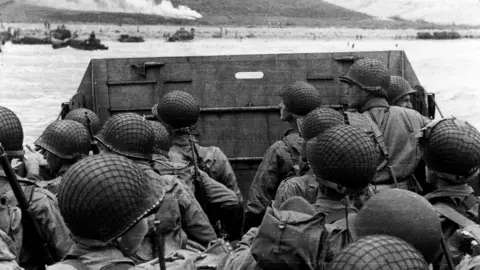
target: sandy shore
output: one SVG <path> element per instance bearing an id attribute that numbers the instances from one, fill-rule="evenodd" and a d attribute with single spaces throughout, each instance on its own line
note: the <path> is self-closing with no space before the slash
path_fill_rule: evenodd
<path id="1" fill-rule="evenodd" d="M 424 31 L 435 31 L 430 29 L 426 30 L 410 29 L 377 29 L 333 28 L 307 28 L 303 27 L 277 28 L 258 27 L 254 28 L 240 27 L 232 27 L 228 26 L 223 28 L 223 38 L 229 39 L 240 38 L 284 39 L 316 39 L 329 40 L 336 39 L 355 40 L 358 35 L 362 35 L 362 39 L 396 39 L 399 35 L 403 39 L 412 39 L 416 36 L 417 32 Z M 77 31 L 78 37 L 87 37 L 94 30 L 98 39 L 105 40 L 116 40 L 122 34 L 138 35 L 142 36 L 146 39 L 163 39 L 164 34 L 168 33 L 172 34 L 181 27 L 177 26 L 167 25 L 136 25 L 90 24 L 80 24 L 72 23 L 65 26 L 72 31 Z M 45 36 L 45 29 L 43 24 L 7 23 L 3 23 L 0 27 L 0 31 L 5 31 L 8 27 L 19 28 L 22 30 L 22 35 L 29 36 Z M 185 29 L 195 28 L 196 38 L 203 39 L 209 39 L 220 33 L 220 27 L 200 26 L 194 26 L 184 25 Z M 463 36 L 466 35 L 472 35 L 476 37 L 480 37 L 480 29 L 471 29 L 467 30 L 455 30 Z M 58 25 L 52 25 L 51 28 L 55 29 Z"/>

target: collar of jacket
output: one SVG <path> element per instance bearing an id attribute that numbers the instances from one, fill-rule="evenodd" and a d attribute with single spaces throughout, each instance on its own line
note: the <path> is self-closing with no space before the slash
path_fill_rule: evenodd
<path id="1" fill-rule="evenodd" d="M 466 197 L 473 193 L 474 193 L 474 189 L 466 184 L 460 184 L 462 185 L 451 186 L 447 188 L 438 189 L 424 196 L 427 200 L 440 197 Z"/>
<path id="2" fill-rule="evenodd" d="M 375 97 L 370 99 L 362 106 L 362 107 L 359 112 L 362 113 L 366 111 L 368 111 L 374 108 L 388 108 L 390 107 L 387 102 L 385 98 Z"/>
<path id="3" fill-rule="evenodd" d="M 284 133 L 284 137 L 285 137 L 291 134 L 299 134 L 299 133 L 298 129 L 295 129 L 291 128 L 293 129 L 289 129 Z"/>

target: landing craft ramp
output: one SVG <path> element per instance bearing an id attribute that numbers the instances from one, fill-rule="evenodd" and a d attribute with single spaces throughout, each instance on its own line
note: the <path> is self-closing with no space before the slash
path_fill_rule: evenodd
<path id="1" fill-rule="evenodd" d="M 282 137 L 289 125 L 279 120 L 279 106 L 280 100 L 278 93 L 283 87 L 295 81 L 306 81 L 319 89 L 324 97 L 324 106 L 339 108 L 347 104 L 348 99 L 336 79 L 357 59 L 366 57 L 379 59 L 389 67 L 391 74 L 401 76 L 408 80 L 412 86 L 420 84 L 411 65 L 403 51 L 377 51 L 372 52 L 245 55 L 132 58 L 106 59 L 92 59 L 88 67 L 77 91 L 66 109 L 82 107 L 90 109 L 98 114 L 103 124 L 110 115 L 125 112 L 135 112 L 152 119 L 151 109 L 162 97 L 165 93 L 175 90 L 181 90 L 191 93 L 201 103 L 201 117 L 197 130 L 200 144 L 206 146 L 214 145 L 220 147 L 229 158 L 234 168 L 243 195 L 248 198 L 248 189 L 265 152 L 269 146 Z M 423 114 L 428 115 L 427 95 L 423 92 L 418 94 L 413 105 Z"/>

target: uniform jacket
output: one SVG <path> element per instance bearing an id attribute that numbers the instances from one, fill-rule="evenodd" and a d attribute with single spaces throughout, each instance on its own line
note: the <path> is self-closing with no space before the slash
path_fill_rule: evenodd
<path id="1" fill-rule="evenodd" d="M 290 130 L 285 133 L 284 139 L 276 142 L 267 150 L 252 182 L 249 192 L 249 197 L 247 205 L 244 231 L 250 228 L 259 226 L 267 207 L 271 201 L 275 199 L 276 192 L 280 184 L 283 180 L 298 174 L 294 166 L 299 164 L 294 164 L 290 151 L 284 140 L 288 141 L 291 146 L 292 150 L 296 152 L 292 155 L 300 156 L 302 144 L 304 140 L 300 136 L 298 130 Z"/>
<path id="2" fill-rule="evenodd" d="M 243 198 L 239 188 L 235 174 L 231 165 L 226 155 L 222 152 L 220 148 L 214 146 L 206 147 L 200 146 L 196 140 L 195 145 L 199 155 L 203 159 L 204 163 L 209 170 L 209 175 L 215 180 L 224 185 L 231 190 L 234 191 L 237 196 L 240 203 L 243 203 Z M 189 163 L 192 158 L 191 146 L 189 140 L 189 135 L 177 135 L 172 140 L 172 146 L 170 150 L 170 161 L 177 162 Z"/>
<path id="3" fill-rule="evenodd" d="M 391 165 L 398 182 L 402 182 L 410 177 L 423 156 L 423 152 L 418 143 L 418 137 L 421 133 L 421 129 L 431 121 L 414 110 L 395 106 L 389 106 L 386 100 L 382 98 L 375 98 L 370 100 L 361 108 L 360 113 L 352 113 L 349 118 L 351 126 L 356 126 L 366 131 L 373 139 L 375 136 L 371 127 L 365 118 L 364 114 L 370 114 L 382 133 L 388 152 Z M 378 185 L 389 184 L 393 184 L 387 165 L 386 160 L 378 151 L 377 173 L 372 182 Z"/>
<path id="4" fill-rule="evenodd" d="M 50 192 L 39 187 L 35 187 L 31 193 L 30 208 L 38 223 L 40 230 L 50 249 L 53 259 L 59 261 L 68 251 L 73 243 L 70 237 L 70 232 L 66 225 L 60 212 L 56 197 Z M 20 266 L 28 270 L 37 268 L 39 264 L 33 255 L 38 252 L 38 248 L 31 242 L 31 238 L 27 237 L 23 237 L 20 250 L 21 250 L 17 260 Z M 7 204 L 17 205 L 16 199 L 4 175 L 3 171 L 0 171 L 0 186 L 1 196 L 7 199 Z M 34 184 L 28 180 L 23 180 L 22 187 L 25 187 L 24 183 L 32 183 L 28 185 Z M 23 235 L 27 235 L 32 232 L 27 232 L 23 231 Z"/>

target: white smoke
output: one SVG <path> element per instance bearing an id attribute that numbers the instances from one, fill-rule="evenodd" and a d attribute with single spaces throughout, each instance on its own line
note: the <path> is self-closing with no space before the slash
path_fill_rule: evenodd
<path id="1" fill-rule="evenodd" d="M 191 9 L 187 6 L 181 5 L 175 8 L 169 0 L 162 0 L 161 4 L 156 4 L 154 0 L 27 0 L 28 3 L 38 5 L 51 7 L 60 9 L 64 9 L 84 11 L 120 12 L 129 13 L 135 13 L 159 15 L 164 17 L 193 20 L 202 18 L 202 15 L 196 11 Z"/>

